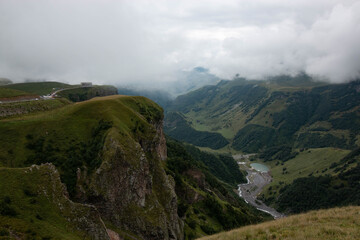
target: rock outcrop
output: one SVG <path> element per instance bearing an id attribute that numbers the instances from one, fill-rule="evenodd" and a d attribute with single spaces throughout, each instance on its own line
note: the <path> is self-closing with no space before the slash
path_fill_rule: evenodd
<path id="1" fill-rule="evenodd" d="M 28 168 L 25 168 L 21 179 L 31 179 L 33 184 L 32 189 L 33 193 L 29 193 L 25 190 L 25 194 L 37 197 L 33 199 L 44 197 L 48 200 L 48 204 L 52 206 L 52 210 L 58 214 L 58 218 L 64 219 L 69 223 L 63 226 L 69 229 L 67 230 L 81 233 L 83 239 L 105 240 L 110 239 L 103 222 L 97 209 L 93 206 L 85 204 L 75 203 L 69 199 L 65 185 L 61 182 L 59 173 L 53 164 L 49 163 L 40 165 L 34 165 Z M 20 171 L 17 169 L 6 169 L 6 171 L 11 172 Z M 43 218 L 38 216 L 39 220 Z"/>
<path id="2" fill-rule="evenodd" d="M 58 170 L 50 164 L 38 168 L 48 168 L 44 173 L 47 177 L 40 185 L 42 190 L 57 207 L 64 210 L 61 215 L 51 212 L 60 222 L 61 232 L 47 236 L 39 230 L 33 230 L 44 238 L 51 237 L 59 239 L 77 239 L 72 236 L 86 235 L 85 239 L 160 239 L 183 239 L 183 223 L 177 212 L 178 201 L 174 188 L 175 183 L 172 177 L 165 172 L 167 153 L 166 143 L 162 128 L 163 112 L 159 106 L 147 98 L 114 95 L 69 105 L 52 112 L 51 116 L 25 116 L 23 121 L 17 123 L 15 132 L 12 124 L 1 124 L 0 130 L 4 139 L 11 139 L 11 143 L 0 145 L 0 164 L 11 167 L 16 163 L 19 167 L 51 162 Z M 43 212 L 39 216 L 45 224 L 54 218 L 46 216 L 48 211 L 41 205 L 31 204 L 31 208 Z M 29 214 L 36 219 L 30 226 L 38 224 L 36 213 Z M 38 183 L 31 180 L 29 187 L 37 187 Z M 33 166 L 31 172 L 39 167 Z M 11 189 L 19 189 L 15 185 Z M 70 196 L 71 202 L 66 196 Z"/>
<path id="3" fill-rule="evenodd" d="M 141 239 L 183 239 L 183 224 L 177 213 L 177 197 L 174 190 L 175 184 L 173 179 L 165 173 L 163 166 L 166 159 L 166 143 L 162 128 L 162 119 L 148 121 L 144 126 L 143 133 L 130 135 L 126 135 L 113 128 L 108 132 L 106 136 L 102 153 L 102 165 L 90 176 L 86 175 L 86 170 L 78 170 L 78 188 L 77 197 L 79 200 L 96 206 L 104 220 L 117 228 L 126 232 L 130 232 Z"/>

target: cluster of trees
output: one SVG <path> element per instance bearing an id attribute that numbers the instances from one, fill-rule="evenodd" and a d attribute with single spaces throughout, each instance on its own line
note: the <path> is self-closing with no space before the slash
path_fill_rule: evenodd
<path id="1" fill-rule="evenodd" d="M 114 95 L 117 94 L 117 90 L 115 87 L 111 86 L 94 86 L 94 87 L 74 88 L 75 89 L 63 90 L 57 94 L 68 99 L 73 102 L 79 102 L 88 100 L 95 97 L 102 96 Z"/>
<path id="2" fill-rule="evenodd" d="M 229 143 L 221 134 L 204 131 L 198 131 L 191 127 L 189 123 L 178 113 L 174 112 L 170 112 L 172 113 L 168 113 L 165 120 L 167 124 L 166 124 L 164 129 L 166 133 L 170 136 L 175 138 L 181 141 L 183 141 L 202 147 L 208 147 L 214 149 L 219 149 L 225 146 Z"/>
<path id="3" fill-rule="evenodd" d="M 7 216 L 14 217 L 18 214 L 16 210 L 15 210 L 11 204 L 11 200 L 10 197 L 6 196 L 0 201 L 0 215 L 3 216 Z"/>
<path id="4" fill-rule="evenodd" d="M 315 177 L 311 176 L 294 180 L 291 184 L 284 186 L 280 191 L 280 195 L 276 200 L 274 199 L 279 211 L 293 213 L 298 213 L 316 209 L 327 208 L 338 206 L 351 205 L 360 205 L 360 163 L 354 166 L 352 165 L 359 160 L 360 154 L 360 148 L 357 148 L 337 163 L 330 166 L 330 169 L 334 169 L 334 172 L 339 173 L 336 175 L 328 175 Z"/>
<path id="5" fill-rule="evenodd" d="M 265 161 L 279 160 L 283 162 L 287 161 L 295 157 L 298 153 L 297 151 L 293 151 L 291 146 L 285 145 L 278 145 L 280 146 L 276 146 L 269 148 L 266 149 L 259 154 L 259 157 L 263 159 Z"/>
<path id="6" fill-rule="evenodd" d="M 291 93 L 274 92 L 269 98 L 264 99 L 263 103 L 258 106 L 248 120 L 249 121 L 268 105 L 276 99 L 286 99 L 286 109 L 272 114 L 272 126 L 268 127 L 251 124 L 247 125 L 238 132 L 234 139 L 233 148 L 247 152 L 259 152 L 275 146 L 280 146 L 285 144 L 291 146 L 295 143 L 297 147 L 306 147 L 310 148 L 325 147 L 335 147 L 349 149 L 353 149 L 355 145 L 355 137 L 360 131 L 360 114 L 357 112 L 345 112 L 360 105 L 360 96 L 355 89 L 359 82 L 353 82 L 348 84 L 330 85 L 316 87 L 309 91 L 299 91 Z M 337 137 L 329 133 L 326 133 L 329 129 L 321 128 L 311 130 L 316 132 L 307 132 L 303 133 L 297 138 L 294 134 L 303 126 L 309 126 L 318 121 L 326 121 L 330 123 L 330 129 L 349 130 L 351 133 L 348 139 Z M 341 112 L 334 117 L 333 112 Z"/>

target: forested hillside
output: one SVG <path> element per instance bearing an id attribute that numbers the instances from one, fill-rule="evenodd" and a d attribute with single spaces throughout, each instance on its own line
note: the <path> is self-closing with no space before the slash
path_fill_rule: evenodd
<path id="1" fill-rule="evenodd" d="M 197 146 L 211 148 L 219 152 L 230 152 L 253 153 L 257 154 L 251 159 L 268 164 L 271 168 L 270 172 L 273 177 L 271 184 L 265 188 L 259 198 L 283 213 L 297 213 L 315 209 L 354 204 L 358 205 L 359 173 L 358 173 L 360 137 L 360 81 L 338 84 L 328 84 L 321 82 L 314 82 L 308 75 L 302 74 L 294 77 L 286 76 L 275 77 L 262 81 L 254 81 L 238 78 L 231 81 L 222 81 L 215 86 L 207 86 L 178 97 L 167 109 L 165 121 L 165 131 L 174 138 L 190 143 Z"/>
<path id="2" fill-rule="evenodd" d="M 234 191 L 238 183 L 246 182 L 244 175 L 236 165 L 236 163 L 231 157 L 223 155 L 218 156 L 203 152 L 193 147 L 168 138 L 167 140 L 168 152 L 167 168 L 170 175 L 172 175 L 175 181 L 175 187 L 176 193 L 179 199 L 178 213 L 180 217 L 184 219 L 185 226 L 184 231 L 185 235 L 185 239 L 193 239 L 197 237 L 235 228 L 257 222 L 272 219 L 269 215 L 259 211 L 244 202 Z"/>
<path id="3" fill-rule="evenodd" d="M 343 84 L 328 84 L 312 82 L 309 76 L 303 75 L 294 77 L 288 77 L 284 76 L 263 81 L 249 81 L 245 79 L 236 79 L 232 81 L 223 81 L 215 86 L 207 86 L 185 95 L 179 97 L 167 108 L 166 129 L 171 136 L 191 143 L 198 146 L 205 146 L 215 149 L 222 148 L 224 144 L 213 145 L 213 141 L 209 143 L 202 141 L 197 142 L 192 139 L 194 134 L 186 136 L 184 132 L 197 131 L 198 135 L 202 134 L 219 133 L 227 140 L 233 149 L 249 153 L 262 152 L 281 146 L 289 147 L 291 152 L 303 148 L 336 147 L 346 149 L 353 149 L 359 144 L 360 116 L 358 109 L 360 102 L 360 81 Z"/>

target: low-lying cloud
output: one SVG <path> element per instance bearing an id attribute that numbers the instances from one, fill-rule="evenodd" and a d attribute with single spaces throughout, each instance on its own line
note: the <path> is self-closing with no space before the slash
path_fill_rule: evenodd
<path id="1" fill-rule="evenodd" d="M 263 0 L 243 1 L 239 0 L 217 1 L 213 0 L 155 1 L 138 0 L 134 1 L 96 0 L 59 1 L 51 0 L 0 0 L 0 76 L 20 81 L 27 78 L 57 80 L 69 82 L 90 81 L 98 83 L 125 84 L 139 84 L 151 86 L 160 86 L 165 82 L 175 81 L 179 70 L 202 66 L 223 78 L 231 78 L 237 73 L 244 77 L 257 78 L 280 74 L 295 74 L 302 71 L 335 82 L 349 81 L 360 76 L 360 2 L 348 0 L 319 0 L 315 1 L 301 0 L 290 1 L 284 0 L 271 1 Z"/>

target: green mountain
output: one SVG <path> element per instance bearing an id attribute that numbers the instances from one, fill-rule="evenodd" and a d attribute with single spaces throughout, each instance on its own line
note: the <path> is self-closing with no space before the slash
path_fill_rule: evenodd
<path id="1" fill-rule="evenodd" d="M 11 98 L 32 97 L 32 98 L 37 97 L 39 98 L 40 95 L 49 95 L 56 92 L 56 95 L 60 97 L 66 98 L 72 102 L 76 102 L 88 100 L 94 97 L 113 95 L 117 94 L 117 90 L 115 87 L 107 85 L 95 85 L 84 87 L 81 85 L 71 85 L 59 82 L 28 82 L 24 83 L 8 84 L 5 86 L 0 86 L 0 99 L 5 98 L 9 98 L 6 100 L 11 100 Z"/>
<path id="2" fill-rule="evenodd" d="M 46 95 L 52 93 L 54 90 L 59 89 L 63 89 L 72 87 L 71 85 L 63 83 L 57 82 L 27 82 L 25 83 L 19 83 L 11 84 L 4 86 L 5 88 L 17 90 L 29 93 L 33 95 Z"/>
<path id="3" fill-rule="evenodd" d="M 218 149 L 225 146 L 229 143 L 220 133 L 214 133 L 206 131 L 198 131 L 191 127 L 191 123 L 187 122 L 181 114 L 177 112 L 170 112 L 166 115 L 165 124 L 165 130 L 168 135 L 176 138 L 182 141 L 186 141 L 197 146 L 204 147 L 209 147 L 214 149 Z"/>
<path id="4" fill-rule="evenodd" d="M 262 198 L 266 203 L 276 206 L 279 211 L 289 213 L 298 213 L 316 209 L 327 208 L 338 206 L 356 205 L 360 205 L 360 148 L 357 148 L 338 161 L 333 163 L 327 168 L 321 169 L 321 174 L 314 174 L 315 171 L 313 171 L 305 177 L 297 178 L 292 182 L 281 186 L 279 185 L 274 185 L 270 195 L 263 195 Z M 276 194 L 277 190 L 280 193 Z"/>
<path id="5" fill-rule="evenodd" d="M 169 117 L 165 125 L 173 127 L 168 129 L 170 134 L 175 138 L 180 135 L 181 129 L 190 127 L 197 131 L 220 134 L 228 140 L 233 149 L 248 153 L 264 151 L 274 147 L 285 145 L 293 148 L 320 147 L 337 147 L 347 149 L 353 149 L 357 144 L 360 126 L 359 115 L 357 109 L 360 104 L 360 82 L 356 81 L 351 83 L 330 85 L 322 83 L 312 83 L 307 75 L 300 75 L 296 77 L 288 77 L 284 76 L 263 81 L 248 81 L 244 79 L 236 79 L 232 81 L 223 81 L 215 86 L 207 86 L 177 98 L 167 109 L 168 116 L 172 116 L 174 112 L 185 120 L 185 124 L 177 119 Z M 200 146 L 191 139 L 180 136 L 181 139 Z M 213 149 L 217 148 L 206 143 L 201 143 Z M 180 134 L 172 134 L 172 129 L 176 129 Z M 221 143 L 216 147 L 222 147 Z"/>
<path id="6" fill-rule="evenodd" d="M 38 97 L 40 96 L 27 92 L 10 88 L 0 87 L 0 100 L 4 100 L 11 99 L 17 97 Z"/>
<path id="7" fill-rule="evenodd" d="M 249 80 L 238 78 L 231 81 L 222 81 L 215 86 L 206 86 L 190 93 L 178 97 L 167 109 L 166 115 L 165 130 L 172 137 L 212 151 L 224 152 L 257 153 L 252 159 L 262 162 L 270 166 L 273 181 L 263 192 L 261 199 L 280 210 L 289 213 L 295 213 L 314 209 L 352 204 L 360 204 L 351 194 L 357 196 L 359 187 L 357 179 L 359 158 L 355 154 L 360 144 L 360 81 L 340 84 L 328 84 L 320 82 L 314 82 L 309 76 L 302 74 L 294 77 L 286 76 L 274 77 L 263 81 Z M 326 202 L 327 196 L 332 196 L 333 200 Z M 309 189 L 308 194 L 302 194 Z"/>
<path id="8" fill-rule="evenodd" d="M 238 183 L 246 182 L 244 175 L 239 169 L 236 162 L 230 156 L 222 155 L 215 155 L 203 152 L 194 147 L 168 138 L 167 143 L 168 150 L 167 171 L 175 180 L 175 191 L 178 197 L 178 213 L 184 222 L 184 239 L 192 239 L 206 235 L 227 230 L 257 222 L 271 219 L 270 216 L 251 207 L 242 200 L 234 190 Z"/>
<path id="9" fill-rule="evenodd" d="M 64 105 L 27 114 L 3 117 L 0 121 L 0 206 L 0 237 L 15 239 L 22 238 L 37 239 L 106 239 L 118 237 L 122 239 L 189 239 L 265 220 L 270 217 L 247 205 L 234 191 L 238 182 L 244 181 L 244 175 L 240 172 L 232 158 L 228 156 L 208 154 L 170 139 L 166 141 L 162 128 L 163 120 L 163 110 L 148 98 L 113 95 L 76 103 L 67 101 Z"/>
<path id="10" fill-rule="evenodd" d="M 113 95 L 117 94 L 117 90 L 114 86 L 100 85 L 96 85 L 89 87 L 84 87 L 80 85 L 72 85 L 56 82 L 31 82 L 25 83 L 11 84 L 0 87 L 0 119 L 9 117 L 42 112 L 58 108 L 71 103 L 72 102 L 76 102 L 88 100 L 95 97 Z"/>
<path id="11" fill-rule="evenodd" d="M 109 228 L 120 232 L 129 230 L 131 234 L 149 238 L 168 239 L 171 235 L 175 238 L 181 238 L 182 232 L 182 225 L 177 213 L 176 196 L 169 178 L 162 167 L 166 154 L 165 140 L 161 130 L 162 110 L 149 99 L 129 97 L 113 96 L 105 98 L 97 98 L 77 104 L 71 104 L 55 110 L 25 117 L 19 122 L 16 118 L 10 120 L 4 119 L 0 126 L 0 130 L 3 141 L 0 148 L 0 164 L 4 167 L 11 167 L 20 168 L 36 164 L 51 163 L 55 165 L 60 174 L 61 180 L 66 186 L 71 199 L 77 202 L 96 206 L 104 222 L 109 224 Z"/>

